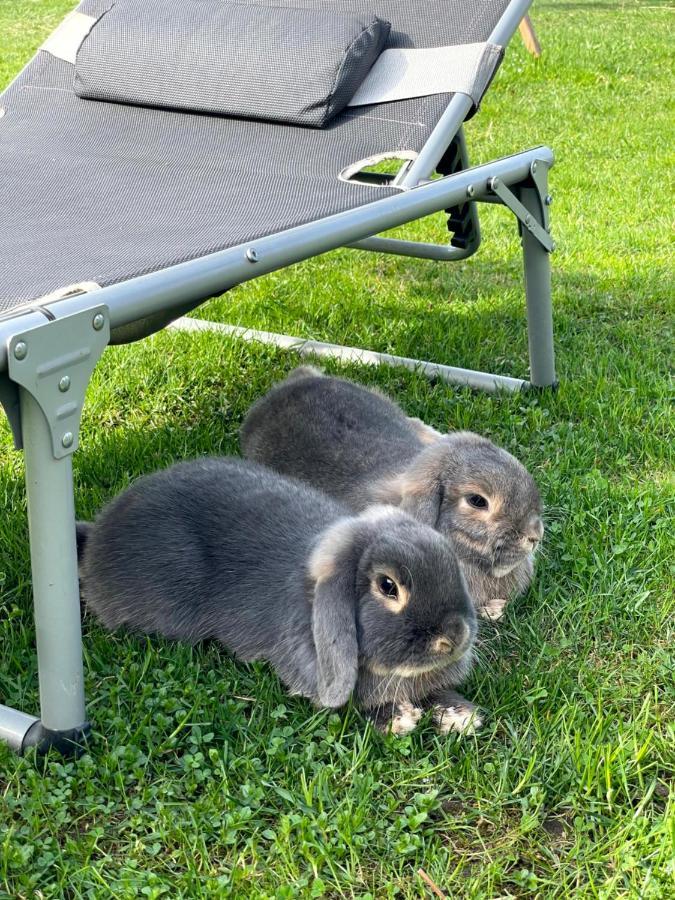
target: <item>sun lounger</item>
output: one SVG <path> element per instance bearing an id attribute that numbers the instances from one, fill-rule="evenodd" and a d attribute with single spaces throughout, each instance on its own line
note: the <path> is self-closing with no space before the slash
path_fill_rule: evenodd
<path id="1" fill-rule="evenodd" d="M 263 0 L 234 4 L 211 0 L 83 0 L 0 98 L 0 165 L 3 193 L 0 211 L 0 398 L 25 459 L 40 688 L 41 718 L 0 706 L 0 737 L 20 752 L 29 746 L 76 748 L 86 733 L 71 464 L 85 391 L 94 366 L 108 343 L 135 340 L 157 330 L 206 299 L 266 273 L 342 246 L 447 261 L 465 259 L 478 249 L 480 237 L 476 207 L 479 202 L 501 203 L 513 211 L 522 235 L 530 359 L 529 380 L 424 363 L 429 374 L 477 387 L 511 389 L 555 384 L 549 254 L 554 248 L 549 229 L 547 174 L 554 158 L 543 146 L 470 169 L 461 125 L 475 112 L 498 67 L 505 48 L 531 3 L 526 0 L 377 0 L 366 2 L 286 0 L 279 6 Z M 384 230 L 446 210 L 450 235 L 447 245 L 382 238 Z"/>

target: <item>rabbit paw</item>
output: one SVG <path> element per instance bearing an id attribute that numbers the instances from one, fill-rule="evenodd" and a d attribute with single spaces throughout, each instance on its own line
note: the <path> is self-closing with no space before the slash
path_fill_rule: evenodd
<path id="1" fill-rule="evenodd" d="M 398 735 L 404 735 L 408 734 L 414 730 L 423 714 L 423 710 L 407 702 L 397 704 L 394 714 L 390 720 L 382 725 L 383 731 Z"/>
<path id="2" fill-rule="evenodd" d="M 480 616 L 491 621 L 498 621 L 503 617 L 505 608 L 509 600 L 505 598 L 492 598 L 484 605 L 480 607 L 479 612 Z"/>
<path id="3" fill-rule="evenodd" d="M 449 706 L 435 706 L 434 711 L 434 721 L 439 732 L 444 735 L 453 732 L 463 734 L 472 734 L 479 730 L 483 723 L 483 719 L 478 710 L 474 705 L 465 701 Z"/>

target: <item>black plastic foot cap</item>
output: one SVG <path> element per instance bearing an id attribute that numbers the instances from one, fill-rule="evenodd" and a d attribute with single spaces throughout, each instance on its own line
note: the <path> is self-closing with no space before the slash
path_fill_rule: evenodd
<path id="1" fill-rule="evenodd" d="M 22 743 L 21 752 L 25 753 L 29 748 L 35 748 L 38 755 L 43 756 L 53 749 L 65 757 L 77 757 L 84 753 L 91 730 L 88 722 L 77 728 L 65 730 L 53 730 L 44 727 L 41 721 L 36 721 L 26 733 Z"/>
<path id="2" fill-rule="evenodd" d="M 527 392 L 538 393 L 543 394 L 549 392 L 557 392 L 560 383 L 556 380 L 554 382 L 548 385 L 537 385 L 527 382 L 524 387 L 523 390 Z"/>

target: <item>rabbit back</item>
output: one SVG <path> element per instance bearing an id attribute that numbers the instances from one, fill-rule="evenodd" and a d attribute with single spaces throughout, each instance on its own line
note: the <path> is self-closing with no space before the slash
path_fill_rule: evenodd
<path id="1" fill-rule="evenodd" d="M 383 395 L 349 381 L 301 369 L 276 385 L 249 410 L 240 431 L 242 453 L 245 457 L 267 465 L 284 474 L 300 478 L 346 503 L 353 509 L 362 509 L 372 501 L 369 491 L 374 477 L 400 471 L 424 446 L 415 427 L 398 405 Z"/>
<path id="2" fill-rule="evenodd" d="M 297 602 L 305 594 L 305 563 L 318 533 L 343 512 L 335 502 L 302 485 L 284 479 L 254 464 L 230 459 L 205 459 L 183 463 L 142 478 L 111 502 L 87 531 L 80 567 L 84 600 L 104 625 L 192 641 L 215 637 L 243 659 L 269 658 L 274 648 L 309 638 L 310 602 Z"/>

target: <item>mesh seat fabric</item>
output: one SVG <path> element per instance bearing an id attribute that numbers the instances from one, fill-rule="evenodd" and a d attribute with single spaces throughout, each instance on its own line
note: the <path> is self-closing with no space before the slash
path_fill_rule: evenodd
<path id="1" fill-rule="evenodd" d="M 375 154 L 420 150 L 446 107 L 450 96 L 438 95 L 371 106 L 347 108 L 322 129 L 81 99 L 73 92 L 73 66 L 41 50 L 0 99 L 0 162 L 4 189 L 0 215 L 0 312 L 61 287 L 83 281 L 111 284 L 362 205 L 392 194 L 392 187 L 343 182 L 338 176 L 345 167 Z M 486 41 L 509 0 L 376 0 L 367 4 L 337 0 L 329 5 L 336 11 L 364 11 L 392 22 L 388 47 L 427 47 Z M 85 0 L 78 10 L 95 17 L 109 5 L 109 0 Z M 284 5 L 295 7 L 324 6 L 310 0 L 284 0 Z"/>

